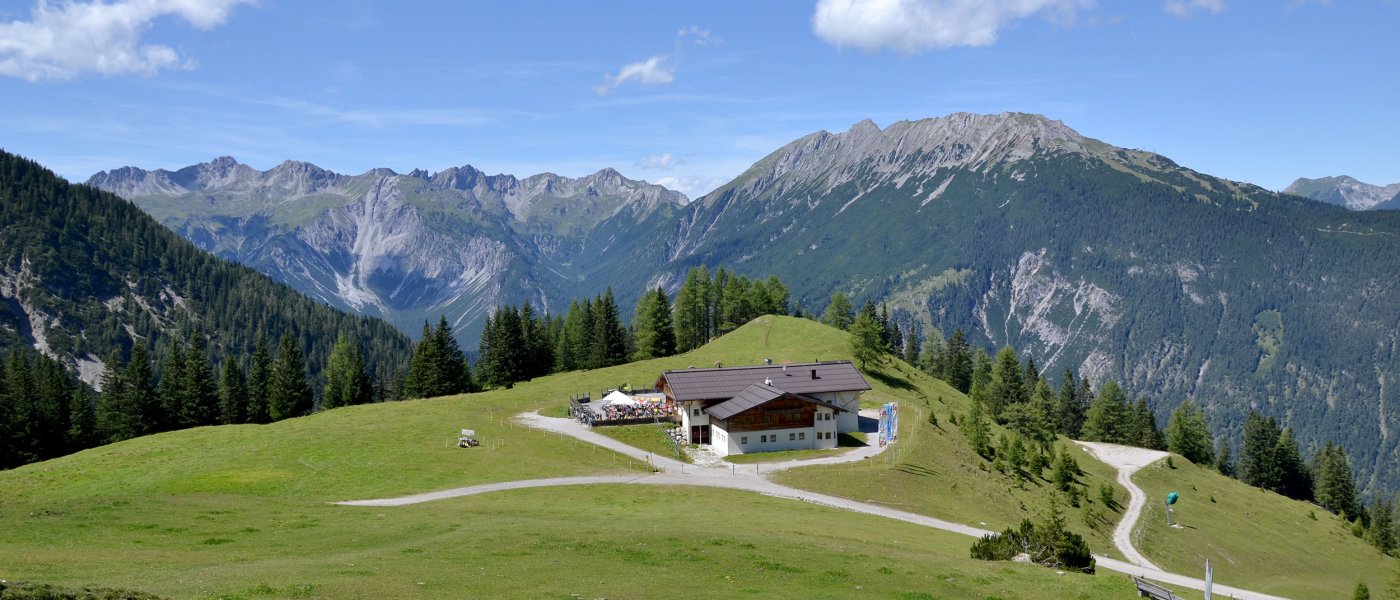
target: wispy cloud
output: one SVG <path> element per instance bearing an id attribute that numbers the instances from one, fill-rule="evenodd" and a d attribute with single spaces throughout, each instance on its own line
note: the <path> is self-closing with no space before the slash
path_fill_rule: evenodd
<path id="1" fill-rule="evenodd" d="M 820 38 L 839 47 L 852 47 L 872 51 L 888 48 L 909 55 L 929 50 L 965 46 L 985 46 L 995 44 L 1002 26 L 1037 14 L 1058 22 L 1073 22 L 1079 12 L 1094 5 L 1094 0 L 818 0 L 812 19 L 814 33 Z"/>
<path id="2" fill-rule="evenodd" d="M 644 170 L 669 170 L 682 165 L 686 164 L 687 161 L 668 152 L 660 154 L 646 156 L 636 162 L 634 166 Z"/>
<path id="3" fill-rule="evenodd" d="M 716 46 L 724 44 L 723 38 L 715 35 L 709 30 L 695 25 L 681 28 L 677 33 L 678 40 L 690 39 L 696 46 Z"/>
<path id="4" fill-rule="evenodd" d="M 1197 11 L 1203 11 L 1213 14 L 1222 12 L 1225 8 L 1224 0 L 1167 0 L 1163 5 L 1163 10 L 1177 17 L 1186 18 L 1193 16 Z"/>
<path id="5" fill-rule="evenodd" d="M 253 0 L 120 0 L 112 2 L 65 2 L 55 5 L 39 0 L 28 21 L 17 20 L 0 24 L 0 74 L 35 82 L 43 80 L 66 80 L 85 73 L 96 73 L 109 76 L 131 73 L 151 75 L 162 69 L 192 67 L 194 62 L 164 44 L 142 44 L 142 37 L 156 19 L 168 16 L 177 16 L 201 30 L 209 30 L 225 22 L 235 6 Z"/>
<path id="6" fill-rule="evenodd" d="M 619 86 L 630 81 L 650 85 L 670 84 L 674 80 L 675 70 L 673 62 L 663 55 L 655 55 L 643 61 L 631 63 L 624 66 L 615 74 L 606 74 L 604 83 L 593 88 L 600 95 L 606 95 Z"/>
<path id="7" fill-rule="evenodd" d="M 310 116 L 332 121 L 375 128 L 387 128 L 395 126 L 452 126 L 478 125 L 494 121 L 485 111 L 469 108 L 364 109 L 345 108 L 288 98 L 273 98 L 265 100 L 248 100 L 253 103 L 294 111 Z"/>

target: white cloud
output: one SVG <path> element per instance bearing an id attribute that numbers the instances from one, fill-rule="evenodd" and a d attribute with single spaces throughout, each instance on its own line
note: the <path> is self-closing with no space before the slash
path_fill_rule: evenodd
<path id="1" fill-rule="evenodd" d="M 683 193 L 691 200 L 695 200 L 730 181 L 730 177 L 712 176 L 681 175 L 664 177 L 660 178 L 652 183 Z"/>
<path id="2" fill-rule="evenodd" d="M 905 54 L 913 54 L 927 50 L 960 46 L 984 46 L 994 44 L 1001 28 L 1014 21 L 1039 14 L 1060 22 L 1072 21 L 1078 12 L 1093 5 L 1095 0 L 818 0 L 812 19 L 814 33 L 822 39 L 840 47 L 853 47 L 872 51 L 889 48 Z"/>
<path id="3" fill-rule="evenodd" d="M 645 156 L 636 163 L 637 167 L 644 170 L 669 170 L 678 166 L 686 164 L 685 159 L 677 157 L 670 152 L 661 154 Z"/>
<path id="4" fill-rule="evenodd" d="M 1167 0 L 1163 5 L 1163 9 L 1167 12 L 1175 16 L 1183 18 L 1189 17 L 1197 11 L 1202 10 L 1214 14 L 1221 12 L 1225 9 L 1224 0 Z"/>
<path id="5" fill-rule="evenodd" d="M 713 35 L 711 31 L 695 25 L 690 26 L 681 28 L 677 33 L 677 37 L 682 40 L 689 38 L 698 46 L 716 46 L 724 44 L 723 38 Z"/>
<path id="6" fill-rule="evenodd" d="M 630 81 L 651 85 L 670 84 L 674 79 L 675 69 L 673 64 L 664 55 L 656 55 L 646 60 L 625 65 L 614 75 L 605 75 L 604 83 L 594 88 L 599 95 L 604 95 L 621 85 Z"/>
<path id="7" fill-rule="evenodd" d="M 130 0 L 50 3 L 40 0 L 32 11 L 30 20 L 0 23 L 0 74 L 32 81 L 69 79 L 88 72 L 110 75 L 133 73 L 149 75 L 166 68 L 186 68 L 194 64 L 166 45 L 141 43 L 141 37 L 157 18 L 176 15 L 199 29 L 207 30 L 224 23 L 235 6 L 252 0 Z"/>

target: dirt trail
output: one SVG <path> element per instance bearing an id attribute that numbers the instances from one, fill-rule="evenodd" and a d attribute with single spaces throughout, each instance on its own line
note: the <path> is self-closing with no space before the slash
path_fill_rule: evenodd
<path id="1" fill-rule="evenodd" d="M 1100 461 L 1118 470 L 1117 482 L 1129 491 L 1130 499 L 1128 506 L 1113 535 L 1114 543 L 1130 562 L 1141 567 L 1159 570 L 1157 566 L 1140 553 L 1132 543 L 1132 535 L 1146 502 L 1146 495 L 1131 479 L 1131 475 L 1142 468 L 1167 456 L 1166 452 L 1158 451 L 1107 443 L 1075 441 L 1090 452 Z"/>

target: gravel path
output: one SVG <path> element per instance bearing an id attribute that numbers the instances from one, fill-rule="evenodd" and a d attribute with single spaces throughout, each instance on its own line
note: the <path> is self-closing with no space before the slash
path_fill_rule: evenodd
<path id="1" fill-rule="evenodd" d="M 1137 566 L 1157 570 L 1161 570 L 1137 550 L 1132 542 L 1132 535 L 1146 501 L 1146 495 L 1131 479 L 1131 475 L 1142 468 L 1167 456 L 1166 452 L 1158 451 L 1107 443 L 1076 441 L 1101 461 L 1118 470 L 1117 482 L 1129 491 L 1130 499 L 1128 506 L 1113 534 L 1114 543 L 1129 561 Z"/>
<path id="2" fill-rule="evenodd" d="M 575 437 L 652 464 L 658 471 L 648 475 L 630 475 L 552 478 L 485 484 L 395 498 L 338 502 L 350 506 L 399 506 L 503 490 L 571 485 L 607 484 L 648 485 L 689 485 L 744 490 L 899 520 L 914 524 L 975 537 L 993 533 L 987 530 L 873 504 L 784 486 L 768 480 L 767 474 L 798 466 L 858 461 L 880 453 L 885 449 L 873 445 L 837 456 L 803 461 L 799 460 L 758 465 L 699 467 L 649 453 L 596 433 L 571 419 L 544 417 L 533 412 L 516 417 L 523 424 Z M 1131 482 L 1130 473 L 1166 455 L 1160 452 L 1148 461 L 1150 451 L 1107 444 L 1079 442 L 1105 462 L 1119 468 L 1119 482 L 1129 489 L 1134 498 L 1115 533 L 1115 541 L 1126 555 L 1141 560 L 1143 564 L 1134 564 L 1095 554 L 1098 568 L 1147 578 L 1172 585 L 1198 590 L 1204 590 L 1204 580 L 1161 570 L 1137 553 L 1126 536 L 1130 533 L 1145 502 L 1145 494 Z M 1215 594 L 1243 600 L 1288 600 L 1283 598 L 1215 584 Z M 1126 531 L 1123 541 L 1119 541 L 1119 531 Z"/>

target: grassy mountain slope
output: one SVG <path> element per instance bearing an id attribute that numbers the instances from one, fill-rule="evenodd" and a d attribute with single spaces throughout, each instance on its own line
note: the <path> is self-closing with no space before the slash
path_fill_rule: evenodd
<path id="1" fill-rule="evenodd" d="M 1197 466 L 1179 456 L 1173 456 L 1174 470 L 1161 461 L 1145 468 L 1133 477 L 1149 498 L 1135 536 L 1140 550 L 1163 569 L 1202 576 L 1206 558 L 1211 560 L 1219 582 L 1292 598 L 1343 598 L 1358 581 L 1364 581 L 1375 595 L 1383 588 L 1395 560 L 1380 554 L 1369 544 L 1352 535 L 1344 521 L 1310 503 L 1292 500 L 1221 476 L 1212 468 Z M 1170 491 L 1180 492 L 1182 500 L 1172 507 L 1175 520 L 1183 529 L 1168 528 L 1163 513 L 1162 501 Z"/>
<path id="2" fill-rule="evenodd" d="M 561 374 L 482 394 L 344 408 L 269 425 L 203 428 L 140 438 L 0 473 L 1 578 L 117 586 L 183 597 L 436 597 L 446 595 L 529 597 L 581 594 L 587 597 L 769 595 L 836 598 L 864 592 L 886 597 L 1121 598 L 1133 593 L 1123 577 L 1061 575 L 1036 567 L 968 560 L 970 539 L 847 512 L 725 490 L 597 486 L 504 492 L 391 509 L 332 506 L 327 501 L 396 495 L 495 481 L 584 474 L 642 472 L 643 465 L 571 439 L 510 425 L 509 416 L 555 406 L 570 394 L 625 383 L 648 384 L 664 369 L 777 360 L 845 359 L 846 335 L 808 320 L 766 316 L 689 354 L 593 371 Z M 782 476 L 786 482 L 960 521 L 1000 528 L 1038 511 L 1048 485 L 1028 484 L 1024 490 L 978 469 L 946 415 L 968 401 L 938 381 L 895 367 L 870 375 L 869 402 L 901 402 L 901 442 L 870 464 L 807 469 Z M 1068 524 L 1088 535 L 1093 550 L 1105 553 L 1104 526 L 1090 528 L 1071 510 Z M 452 447 L 457 428 L 475 428 L 484 445 L 469 451 Z M 1233 557 L 1247 566 L 1271 560 L 1266 548 Z M 1107 476 L 1106 468 L 1081 454 L 1080 463 L 1095 481 Z M 723 516 L 700 525 L 675 515 L 708 512 Z M 933 429 L 922 417 L 931 406 L 945 430 Z M 1328 548 L 1337 551 L 1369 550 L 1358 541 Z M 1322 575 L 1305 569 L 1297 577 Z"/>
<path id="3" fill-rule="evenodd" d="M 1023 598 L 1114 598 L 1129 592 L 1123 579 L 1110 576 L 1060 576 L 1041 568 L 968 560 L 969 539 L 835 510 L 724 490 L 604 487 L 508 492 L 394 509 L 339 507 L 327 501 L 402 494 L 493 481 L 590 473 L 639 472 L 643 465 L 567 438 L 509 425 L 508 416 L 554 405 L 571 393 L 624 383 L 649 384 L 662 369 L 714 363 L 750 364 L 766 358 L 802 360 L 844 358 L 845 335 L 812 322 L 768 317 L 690 354 L 590 372 L 556 375 L 500 391 L 448 398 L 344 408 L 270 425 L 203 428 L 140 438 L 0 473 L 0 520 L 8 534 L 0 539 L 0 577 L 75 585 L 98 583 L 180 596 L 427 597 L 447 594 L 523 596 L 586 594 L 590 597 L 675 594 L 715 597 L 751 593 L 843 598 L 857 590 L 897 597 L 994 595 Z M 726 521 L 747 523 L 742 529 L 697 527 L 674 516 L 720 509 Z M 450 444 L 458 427 L 475 427 L 484 446 L 461 451 Z M 875 379 L 872 400 L 907 399 L 910 393 Z M 916 439 L 916 420 L 904 420 L 905 439 Z"/>

